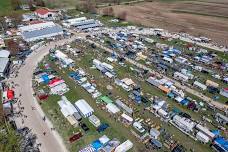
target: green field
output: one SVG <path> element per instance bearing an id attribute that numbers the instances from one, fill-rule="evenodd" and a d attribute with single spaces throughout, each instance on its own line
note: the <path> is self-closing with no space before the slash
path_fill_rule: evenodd
<path id="1" fill-rule="evenodd" d="M 12 11 L 11 3 L 10 0 L 1 0 L 0 3 L 0 16 L 3 16 L 9 13 L 11 12 L 9 11 Z"/>
<path id="2" fill-rule="evenodd" d="M 109 123 L 111 125 L 112 131 L 105 132 L 105 134 L 111 137 L 116 137 L 120 139 L 124 139 L 129 138 L 135 143 L 135 147 L 134 151 L 139 151 L 138 147 L 142 147 L 142 144 L 138 143 L 134 137 L 133 138 L 130 132 L 129 133 L 129 128 L 121 127 L 123 125 L 112 120 L 107 117 L 105 112 L 99 109 L 97 109 L 97 105 L 87 92 L 86 92 L 75 84 L 68 76 L 67 73 L 70 71 L 66 69 L 60 70 L 54 63 L 50 63 L 52 66 L 58 73 L 67 83 L 70 86 L 71 90 L 70 92 L 66 93 L 66 95 L 70 101 L 75 102 L 76 99 L 83 98 L 87 100 L 95 110 L 96 112 L 95 114 L 105 122 Z M 105 52 L 97 48 L 97 49 L 93 51 L 88 47 L 83 49 L 87 50 L 83 56 L 75 58 L 68 54 L 71 58 L 75 59 L 77 67 L 80 67 L 84 69 L 90 77 L 92 77 L 96 82 L 98 90 L 102 92 L 104 95 L 109 93 L 106 87 L 109 83 L 113 86 L 113 90 L 110 92 L 112 93 L 110 97 L 111 99 L 115 99 L 120 96 L 124 101 L 129 102 L 128 93 L 121 88 L 117 86 L 113 85 L 109 79 L 101 75 L 99 71 L 95 69 L 89 69 L 92 65 L 92 58 L 98 58 L 103 61 L 109 54 L 102 54 L 102 60 L 98 52 Z M 186 107 L 180 105 L 166 97 L 161 91 L 143 81 L 136 79 L 135 74 L 130 68 L 131 67 L 136 68 L 127 63 L 127 67 L 122 67 L 117 64 L 113 64 L 119 78 L 130 77 L 134 81 L 142 86 L 143 93 L 146 95 L 148 94 L 161 97 L 167 101 L 170 105 L 170 109 L 177 107 L 181 110 L 191 115 L 193 119 L 197 120 L 201 120 L 201 115 L 206 115 L 210 114 L 209 111 L 205 112 L 196 113 L 186 109 Z M 185 146 L 189 150 L 193 146 L 197 152 L 204 152 L 205 150 L 210 151 L 209 147 L 193 140 L 186 136 L 174 127 L 162 122 L 157 118 L 147 111 L 142 114 L 140 111 L 143 111 L 144 106 L 143 104 L 139 106 L 135 105 L 133 106 L 139 110 L 135 117 L 140 117 L 144 119 L 152 118 L 153 122 L 167 129 L 170 133 L 174 135 L 174 139 L 178 141 Z M 66 142 L 68 137 L 74 132 L 78 130 L 77 128 L 72 129 L 72 128 L 62 117 L 60 112 L 57 112 L 59 108 L 56 103 L 59 99 L 51 98 L 41 106 L 48 114 L 51 118 L 60 133 L 64 138 Z M 90 124 L 85 121 L 88 126 L 90 127 L 92 132 L 88 133 L 79 141 L 74 144 L 70 145 L 70 149 L 75 151 L 83 147 L 90 142 L 95 139 L 99 137 L 99 134 L 95 133 L 93 128 Z M 58 124 L 63 124 L 64 120 L 66 125 L 61 128 L 58 127 L 63 126 Z M 82 44 L 75 44 L 72 45 L 78 47 Z M 55 117 L 59 118 L 62 121 L 56 121 Z M 56 113 L 52 114 L 53 108 Z M 214 128 L 211 125 L 210 128 Z M 64 129 L 68 127 L 70 129 Z M 185 138 L 185 140 L 179 140 Z M 59 116 L 54 116 L 57 114 Z M 161 141 L 163 141 L 161 136 Z M 124 137 L 121 136 L 124 135 Z"/>

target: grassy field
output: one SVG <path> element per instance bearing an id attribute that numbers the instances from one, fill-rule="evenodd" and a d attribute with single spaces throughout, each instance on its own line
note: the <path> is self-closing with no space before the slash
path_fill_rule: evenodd
<path id="1" fill-rule="evenodd" d="M 0 16 L 3 16 L 11 11 L 12 9 L 10 0 L 1 0 L 0 3 Z"/>
<path id="2" fill-rule="evenodd" d="M 128 138 L 134 142 L 135 146 L 133 151 L 139 151 L 143 146 L 132 136 L 130 132 L 130 128 L 126 128 L 118 122 L 116 122 L 112 119 L 110 119 L 109 115 L 104 111 L 98 108 L 96 103 L 94 101 L 86 91 L 75 84 L 68 76 L 69 70 L 65 69 L 59 69 L 58 66 L 51 62 L 51 67 L 57 71 L 60 76 L 64 79 L 69 86 L 71 90 L 70 92 L 66 93 L 66 97 L 71 101 L 74 102 L 78 99 L 83 98 L 88 101 L 91 106 L 95 109 L 95 113 L 102 121 L 110 124 L 111 128 L 103 133 L 107 135 L 111 138 L 116 137 L 122 141 Z M 77 151 L 81 148 L 88 144 L 92 141 L 102 136 L 96 132 L 94 127 L 86 120 L 83 120 L 89 127 L 91 131 L 87 133 L 84 133 L 84 137 L 80 140 L 72 144 L 70 144 L 67 142 L 70 135 L 78 131 L 80 129 L 71 127 L 59 111 L 59 106 L 58 108 L 57 101 L 61 98 L 58 96 L 51 96 L 48 101 L 43 103 L 42 107 L 49 117 L 53 122 L 57 129 L 64 138 L 68 147 L 72 151 Z M 107 78 L 95 69 L 89 69 L 92 65 L 92 58 L 98 58 L 103 61 L 105 61 L 105 58 L 110 55 L 102 53 L 102 57 L 99 52 L 105 52 L 97 48 L 94 52 L 89 47 L 83 49 L 87 50 L 82 57 L 78 58 L 70 57 L 76 60 L 75 61 L 77 66 L 83 68 L 96 82 L 98 90 L 105 94 L 110 94 L 106 87 L 108 85 L 112 85 L 113 87 L 110 98 L 114 100 L 118 97 L 121 97 L 125 101 L 129 102 L 128 93 L 121 88 L 116 86 Z M 153 96 L 158 96 L 169 102 L 170 108 L 177 107 L 182 111 L 186 112 L 191 115 L 194 120 L 200 120 L 202 115 L 208 115 L 208 112 L 196 113 L 189 110 L 185 107 L 178 104 L 172 100 L 168 98 L 158 89 L 152 86 L 141 80 L 137 79 L 135 73 L 129 68 L 131 67 L 136 68 L 127 63 L 127 67 L 122 67 L 117 64 L 112 64 L 116 70 L 117 74 L 120 79 L 127 77 L 131 78 L 137 83 L 141 85 L 144 95 L 149 94 Z M 186 136 L 174 127 L 162 122 L 157 118 L 147 111 L 142 113 L 144 106 L 143 104 L 139 106 L 135 105 L 132 103 L 135 108 L 142 112 L 136 113 L 136 117 L 140 117 L 144 119 L 151 118 L 156 124 L 161 126 L 166 129 L 170 133 L 174 135 L 174 139 L 178 141 L 185 146 L 189 150 L 193 146 L 197 152 L 202 152 L 206 151 L 210 152 L 210 149 L 208 145 L 204 145 L 197 142 Z M 72 47 L 73 45 L 78 47 L 82 44 L 73 43 Z M 161 136 L 161 141 L 165 140 Z M 184 139 L 186 140 L 179 140 Z"/>

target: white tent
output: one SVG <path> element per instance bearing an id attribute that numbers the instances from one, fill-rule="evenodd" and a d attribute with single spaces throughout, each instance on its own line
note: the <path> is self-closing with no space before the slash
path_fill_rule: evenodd
<path id="1" fill-rule="evenodd" d="M 116 113 L 120 112 L 120 110 L 116 105 L 112 103 L 108 103 L 106 106 L 106 107 L 110 113 L 116 114 Z"/>
<path id="2" fill-rule="evenodd" d="M 94 111 L 92 107 L 83 99 L 81 99 L 77 101 L 76 100 L 75 105 L 76 107 L 79 111 L 82 116 L 86 118 L 87 117 L 91 116 L 92 115 Z"/>
<path id="3" fill-rule="evenodd" d="M 126 141 L 118 146 L 117 148 L 116 146 L 115 152 L 126 152 L 132 148 L 133 147 L 133 143 L 129 140 Z"/>
<path id="4" fill-rule="evenodd" d="M 133 121 L 133 118 L 129 116 L 124 113 L 121 115 L 122 118 L 126 120 L 130 123 L 134 122 Z"/>
<path id="5" fill-rule="evenodd" d="M 208 143 L 209 141 L 209 137 L 207 136 L 203 133 L 199 131 L 196 135 L 196 138 L 200 141 L 204 143 Z"/>
<path id="6" fill-rule="evenodd" d="M 206 90 L 207 88 L 207 86 L 197 81 L 196 81 L 192 84 L 195 86 L 203 90 Z"/>

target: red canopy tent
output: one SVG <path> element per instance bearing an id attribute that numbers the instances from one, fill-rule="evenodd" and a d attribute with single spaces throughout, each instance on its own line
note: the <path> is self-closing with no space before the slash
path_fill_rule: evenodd
<path id="1" fill-rule="evenodd" d="M 7 96 L 8 100 L 10 100 L 14 99 L 14 91 L 12 90 L 7 90 Z"/>

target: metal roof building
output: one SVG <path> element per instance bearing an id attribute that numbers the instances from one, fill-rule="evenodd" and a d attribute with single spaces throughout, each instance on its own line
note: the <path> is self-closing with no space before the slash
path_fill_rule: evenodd
<path id="1" fill-rule="evenodd" d="M 19 28 L 20 32 L 21 31 L 23 39 L 28 42 L 35 41 L 40 39 L 49 38 L 54 36 L 61 35 L 63 34 L 63 30 L 61 26 L 58 25 L 53 22 L 44 22 L 46 23 L 41 23 L 25 26 Z"/>
<path id="2" fill-rule="evenodd" d="M 35 41 L 41 39 L 49 38 L 54 36 L 61 35 L 63 34 L 63 30 L 60 26 L 56 25 L 52 27 L 42 28 L 44 29 L 39 29 L 31 31 L 26 31 L 22 33 L 22 36 L 24 40 L 28 42 Z"/>

